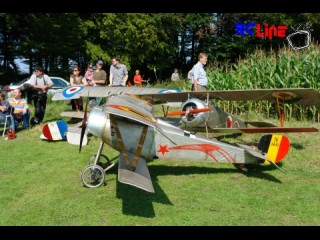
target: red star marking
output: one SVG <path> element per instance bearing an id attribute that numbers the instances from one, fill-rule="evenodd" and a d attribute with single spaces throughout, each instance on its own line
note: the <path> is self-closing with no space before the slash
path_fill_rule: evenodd
<path id="1" fill-rule="evenodd" d="M 161 152 L 161 153 L 163 157 L 166 152 L 170 152 L 167 148 L 167 144 L 163 146 L 160 144 L 159 145 L 159 150 L 158 148 L 157 152 Z"/>

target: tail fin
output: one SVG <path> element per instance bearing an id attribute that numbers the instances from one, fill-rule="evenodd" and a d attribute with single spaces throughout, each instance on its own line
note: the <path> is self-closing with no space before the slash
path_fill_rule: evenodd
<path id="1" fill-rule="evenodd" d="M 260 140 L 258 144 L 258 148 L 261 152 L 261 153 L 266 155 L 266 159 L 265 163 L 267 163 L 270 161 L 273 163 L 277 163 L 281 161 L 287 154 L 290 148 L 290 142 L 288 138 L 286 136 L 273 134 L 266 134 L 261 137 Z"/>

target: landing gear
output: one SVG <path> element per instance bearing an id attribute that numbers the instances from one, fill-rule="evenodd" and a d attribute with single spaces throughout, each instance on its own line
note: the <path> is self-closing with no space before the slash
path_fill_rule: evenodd
<path id="1" fill-rule="evenodd" d="M 100 187 L 105 181 L 105 173 L 103 169 L 98 165 L 90 165 L 86 167 L 85 167 L 81 175 L 81 179 L 83 183 L 86 187 L 93 188 Z"/>
<path id="2" fill-rule="evenodd" d="M 119 156 L 116 157 L 110 160 L 107 156 L 101 154 L 103 147 L 104 143 L 101 140 L 98 150 L 97 154 L 94 155 L 90 158 L 88 166 L 84 168 L 81 175 L 81 179 L 84 185 L 87 187 L 91 188 L 95 188 L 101 186 L 105 181 L 105 172 L 114 166 L 118 161 L 114 161 L 115 159 L 119 159 Z"/>
<path id="3" fill-rule="evenodd" d="M 108 157 L 102 154 L 100 154 L 100 156 L 96 164 L 97 165 L 98 165 L 104 169 L 105 168 L 106 168 L 111 165 L 111 163 Z M 89 165 L 95 165 L 95 160 L 97 155 L 96 154 L 92 156 L 89 161 Z"/>

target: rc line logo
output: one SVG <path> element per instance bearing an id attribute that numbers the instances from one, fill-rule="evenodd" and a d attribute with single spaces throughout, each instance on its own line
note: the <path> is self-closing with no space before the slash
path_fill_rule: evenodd
<path id="1" fill-rule="evenodd" d="M 294 50 L 298 50 L 303 49 L 309 47 L 311 40 L 311 35 L 310 31 L 314 31 L 311 28 L 311 23 L 306 23 L 303 30 L 299 30 L 300 26 L 295 30 L 292 26 L 291 28 L 295 31 L 287 36 L 286 32 L 289 27 L 285 25 L 273 26 L 275 25 L 269 26 L 269 23 L 264 24 L 263 32 L 261 32 L 262 28 L 260 23 L 254 24 L 256 23 L 250 23 L 246 24 L 240 23 L 235 23 L 236 34 L 245 37 L 245 33 L 248 35 L 252 35 L 255 33 L 258 38 L 263 38 L 271 40 L 275 37 L 282 38 L 286 38 L 289 44 Z M 253 30 L 254 26 L 256 29 L 256 31 Z"/>
<path id="2" fill-rule="evenodd" d="M 256 23 L 249 23 L 245 25 L 246 24 L 241 23 L 237 23 L 235 24 L 236 30 L 236 34 L 240 35 L 245 38 L 245 32 L 249 35 L 253 35 L 254 33 L 255 32 L 251 29 L 256 26 L 256 36 L 259 38 L 267 38 L 272 41 L 273 37 L 285 38 L 286 36 L 286 31 L 288 27 L 284 25 L 278 26 L 269 26 L 269 24 L 264 24 L 264 30 L 265 31 L 261 32 L 261 27 L 260 23 L 254 24 Z"/>

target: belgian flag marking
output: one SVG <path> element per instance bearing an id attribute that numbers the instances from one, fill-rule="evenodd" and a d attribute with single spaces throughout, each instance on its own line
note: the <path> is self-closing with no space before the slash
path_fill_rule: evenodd
<path id="1" fill-rule="evenodd" d="M 267 158 L 275 163 L 280 162 L 287 154 L 290 148 L 290 142 L 288 138 L 282 135 L 270 134 L 266 135 L 264 135 L 260 140 L 258 148 L 261 151 L 265 153 Z"/>
<path id="2" fill-rule="evenodd" d="M 287 137 L 280 135 L 272 135 L 271 141 L 270 142 L 268 151 L 266 156 L 275 163 L 279 162 L 280 161 L 285 157 L 288 152 L 290 147 L 290 143 Z"/>

